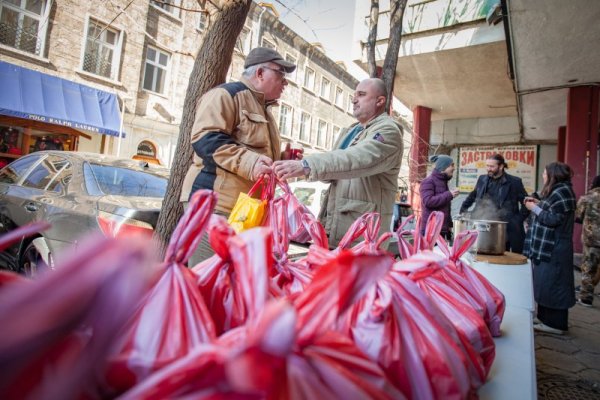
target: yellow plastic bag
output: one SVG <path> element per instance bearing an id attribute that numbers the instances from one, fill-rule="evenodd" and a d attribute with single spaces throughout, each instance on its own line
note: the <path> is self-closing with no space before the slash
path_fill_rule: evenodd
<path id="1" fill-rule="evenodd" d="M 237 234 L 252 227 L 261 226 L 266 215 L 268 202 L 273 199 L 274 191 L 274 180 L 272 177 L 262 178 L 261 176 L 247 193 L 240 193 L 236 202 L 228 219 L 229 224 L 234 228 Z M 260 199 L 253 198 L 252 195 L 261 187 L 261 194 Z"/>
<path id="2" fill-rule="evenodd" d="M 237 234 L 250 228 L 258 226 L 262 224 L 266 212 L 267 200 L 257 199 L 251 197 L 245 193 L 240 193 L 236 202 L 228 219 L 229 224 L 233 227 Z"/>

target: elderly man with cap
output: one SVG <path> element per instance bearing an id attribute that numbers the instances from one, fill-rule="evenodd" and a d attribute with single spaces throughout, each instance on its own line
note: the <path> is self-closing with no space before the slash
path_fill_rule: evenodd
<path id="1" fill-rule="evenodd" d="M 246 59 L 241 79 L 237 82 L 226 83 L 210 90 L 199 101 L 191 134 L 191 142 L 194 152 L 193 162 L 188 171 L 182 187 L 181 200 L 186 206 L 191 194 L 200 189 L 209 189 L 219 193 L 215 213 L 226 216 L 231 212 L 240 192 L 247 192 L 261 175 L 270 172 L 273 161 L 282 159 L 281 142 L 276 122 L 269 109 L 280 97 L 287 84 L 286 74 L 294 71 L 297 66 L 284 60 L 278 52 L 269 48 L 259 47 L 250 51 Z M 204 239 L 190 261 L 191 265 L 212 256 L 212 250 Z"/>
<path id="2" fill-rule="evenodd" d="M 450 156 L 444 155 L 434 155 L 429 160 L 434 163 L 434 168 L 430 175 L 421 182 L 420 191 L 422 214 L 420 224 L 420 230 L 423 235 L 428 218 L 432 211 L 441 211 L 444 215 L 444 222 L 442 228 L 441 233 L 447 240 L 451 239 L 452 222 L 451 215 L 451 202 L 459 193 L 458 189 L 449 190 L 448 181 L 452 178 L 455 167 L 454 161 Z"/>

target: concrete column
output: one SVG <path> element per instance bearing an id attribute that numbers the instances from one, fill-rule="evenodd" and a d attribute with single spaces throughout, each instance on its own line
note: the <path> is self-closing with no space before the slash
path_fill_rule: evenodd
<path id="1" fill-rule="evenodd" d="M 566 126 L 561 126 L 558 130 L 557 156 L 556 157 L 557 161 L 561 162 L 565 162 L 565 158 L 566 136 Z"/>
<path id="2" fill-rule="evenodd" d="M 599 126 L 599 96 L 600 88 L 596 86 L 580 86 L 569 89 L 567 104 L 567 120 L 565 144 L 565 162 L 571 166 L 574 172 L 573 183 L 573 188 L 578 198 L 587 191 L 592 180 L 597 173 L 598 160 Z M 582 252 L 581 237 L 581 225 L 576 224 L 573 239 L 576 252 Z"/>
<path id="3" fill-rule="evenodd" d="M 409 171 L 410 193 L 411 204 L 413 209 L 417 211 L 417 215 L 420 215 L 420 210 L 419 183 L 426 177 L 431 128 L 431 109 L 423 106 L 416 106 L 413 110 L 413 132 L 412 143 L 409 161 Z"/>

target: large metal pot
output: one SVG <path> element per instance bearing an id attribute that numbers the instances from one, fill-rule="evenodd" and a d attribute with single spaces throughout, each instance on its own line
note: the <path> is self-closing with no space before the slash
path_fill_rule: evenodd
<path id="1" fill-rule="evenodd" d="M 472 226 L 471 220 L 464 216 L 460 215 L 453 218 L 453 236 L 455 237 L 461 232 L 473 229 Z"/>
<path id="2" fill-rule="evenodd" d="M 478 231 L 477 245 L 477 253 L 495 255 L 503 255 L 505 250 L 506 234 L 506 230 L 507 222 L 487 220 L 471 220 L 472 227 L 471 229 Z"/>

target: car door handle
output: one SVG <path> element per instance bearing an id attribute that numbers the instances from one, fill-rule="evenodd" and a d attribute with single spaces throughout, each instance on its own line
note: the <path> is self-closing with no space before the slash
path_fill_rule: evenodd
<path id="1" fill-rule="evenodd" d="M 38 208 L 35 204 L 31 203 L 29 203 L 25 205 L 25 209 L 28 211 L 34 212 L 38 210 Z"/>

